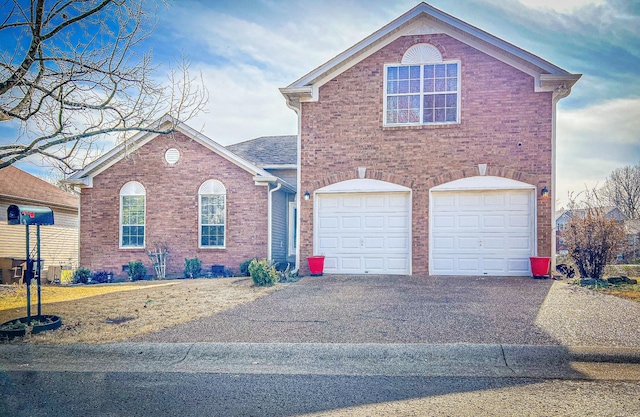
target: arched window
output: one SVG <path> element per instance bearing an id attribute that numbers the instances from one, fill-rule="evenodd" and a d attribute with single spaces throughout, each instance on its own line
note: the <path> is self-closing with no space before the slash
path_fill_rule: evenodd
<path id="1" fill-rule="evenodd" d="M 226 223 L 226 188 L 220 181 L 214 180 L 208 180 L 201 185 L 198 192 L 199 202 L 199 247 L 204 248 L 225 248 Z"/>
<path id="2" fill-rule="evenodd" d="M 385 90 L 384 107 L 385 117 L 384 122 L 386 126 L 409 125 L 450 124 L 460 122 L 460 80 L 461 63 L 457 61 L 444 61 L 440 51 L 432 45 L 426 44 L 417 44 L 408 49 L 405 53 L 400 64 L 385 64 Z"/>
<path id="3" fill-rule="evenodd" d="M 145 219 L 146 193 L 143 185 L 136 181 L 132 181 L 125 184 L 120 191 L 120 248 L 144 248 L 145 242 Z"/>

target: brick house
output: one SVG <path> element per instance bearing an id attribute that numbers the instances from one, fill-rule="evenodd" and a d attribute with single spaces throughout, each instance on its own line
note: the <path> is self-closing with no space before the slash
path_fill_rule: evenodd
<path id="1" fill-rule="evenodd" d="M 568 72 L 536 56 L 426 4 L 422 3 L 280 91 L 298 116 L 299 129 L 298 191 L 306 197 L 298 199 L 299 233 L 297 256 L 302 273 L 307 273 L 306 256 L 325 255 L 325 273 L 468 275 L 530 275 L 528 256 L 552 256 L 554 251 L 555 117 L 557 101 L 567 96 L 581 75 Z"/>
<path id="2" fill-rule="evenodd" d="M 253 144 L 269 147 L 277 156 L 276 160 L 269 159 L 269 153 L 252 154 L 239 144 L 233 152 L 184 124 L 165 117 L 157 123 L 161 126 L 175 123 L 175 133 L 168 134 L 141 132 L 126 143 L 111 150 L 68 180 L 80 188 L 80 265 L 93 271 L 104 270 L 122 276 L 126 276 L 125 267 L 130 261 L 142 260 L 151 275 L 153 269 L 147 253 L 160 242 L 168 247 L 167 277 L 182 276 L 185 258 L 198 258 L 209 272 L 212 265 L 222 265 L 237 272 L 241 262 L 254 258 L 268 258 L 283 262 L 288 259 L 289 237 L 289 203 L 295 200 L 295 187 L 279 176 L 287 177 L 293 171 L 295 185 L 295 137 L 269 137 L 256 139 Z"/>

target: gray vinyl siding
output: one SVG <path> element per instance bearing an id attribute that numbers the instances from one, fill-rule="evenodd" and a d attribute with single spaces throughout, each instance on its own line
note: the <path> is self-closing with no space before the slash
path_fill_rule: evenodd
<path id="1" fill-rule="evenodd" d="M 288 245 L 287 238 L 287 194 L 281 191 L 273 192 L 272 201 L 272 259 L 276 262 L 286 262 Z"/>
<path id="2" fill-rule="evenodd" d="M 267 169 L 268 172 L 284 180 L 290 185 L 295 188 L 297 187 L 297 169 Z"/>

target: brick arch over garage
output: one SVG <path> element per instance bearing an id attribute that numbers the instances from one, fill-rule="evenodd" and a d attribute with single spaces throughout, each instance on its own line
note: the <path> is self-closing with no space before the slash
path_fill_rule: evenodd
<path id="1" fill-rule="evenodd" d="M 542 181 L 536 176 L 512 169 L 501 167 L 497 167 L 487 166 L 485 175 L 505 178 L 514 180 L 537 186 L 541 184 L 549 185 L 546 181 Z M 477 167 L 449 171 L 428 179 L 426 183 L 427 189 L 456 180 L 472 177 L 479 176 L 480 174 L 479 168 Z"/>
<path id="2" fill-rule="evenodd" d="M 414 180 L 382 170 L 375 170 L 367 169 L 363 178 L 377 180 L 404 186 L 409 188 L 413 188 Z M 311 183 L 313 190 L 314 190 L 348 180 L 359 179 L 360 175 L 357 168 L 350 170 L 336 173 L 314 181 Z"/>

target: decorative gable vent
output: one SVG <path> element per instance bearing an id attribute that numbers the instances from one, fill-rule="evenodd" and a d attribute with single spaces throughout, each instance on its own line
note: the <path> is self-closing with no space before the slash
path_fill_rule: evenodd
<path id="1" fill-rule="evenodd" d="M 172 165 L 176 163 L 179 160 L 180 156 L 180 152 L 175 148 L 169 148 L 165 153 L 165 158 L 166 162 Z"/>
<path id="2" fill-rule="evenodd" d="M 413 46 L 408 49 L 403 56 L 401 63 L 404 64 L 416 64 L 427 63 L 442 62 L 442 56 L 439 51 L 435 46 L 428 44 L 421 43 Z"/>

